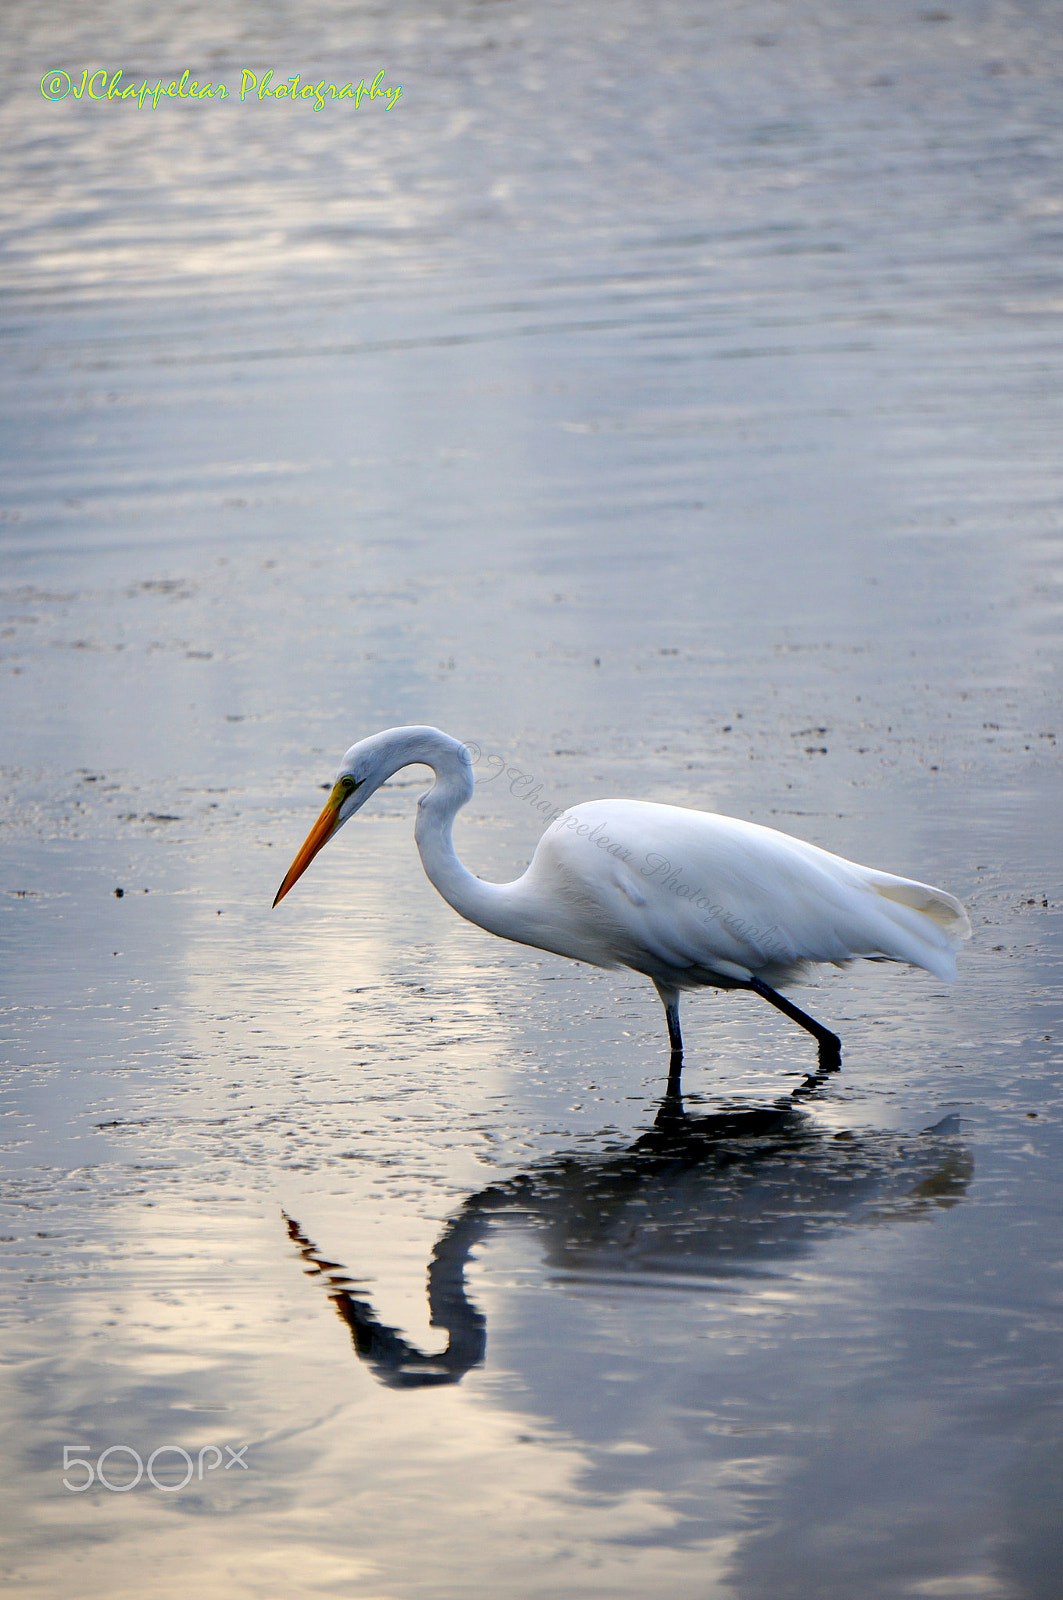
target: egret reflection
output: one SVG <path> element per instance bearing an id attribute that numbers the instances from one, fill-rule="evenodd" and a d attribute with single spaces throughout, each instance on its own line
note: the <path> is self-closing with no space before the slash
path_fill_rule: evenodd
<path id="1" fill-rule="evenodd" d="M 384 1385 L 405 1389 L 455 1383 L 486 1359 L 487 1321 L 466 1293 L 465 1270 L 477 1244 L 504 1228 L 534 1234 L 544 1263 L 553 1274 L 584 1284 L 674 1289 L 764 1283 L 840 1229 L 924 1218 L 963 1199 L 974 1161 L 957 1137 L 960 1119 L 950 1116 L 919 1133 L 829 1131 L 796 1104 L 691 1115 L 677 1093 L 668 1093 L 651 1127 L 624 1151 L 558 1157 L 470 1196 L 446 1225 L 432 1253 L 426 1278 L 431 1326 L 447 1334 L 445 1349 L 427 1354 L 377 1317 L 365 1284 L 325 1257 L 292 1217 L 285 1217 L 290 1236 L 350 1331 L 356 1354 Z"/>

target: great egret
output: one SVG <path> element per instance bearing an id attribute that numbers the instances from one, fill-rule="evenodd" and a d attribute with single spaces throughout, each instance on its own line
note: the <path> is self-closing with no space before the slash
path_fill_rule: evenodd
<path id="1" fill-rule="evenodd" d="M 544 833 L 524 874 L 512 883 L 494 884 L 475 878 L 458 860 L 452 842 L 453 819 L 475 792 L 471 757 L 464 744 L 430 726 L 392 728 L 364 739 L 347 750 L 327 802 L 280 886 L 274 906 L 286 895 L 322 847 L 396 771 L 416 762 L 433 768 L 436 783 L 419 800 L 414 836 L 426 874 L 439 893 L 463 918 L 500 937 L 602 967 L 626 966 L 653 979 L 665 1008 L 671 1051 L 671 1075 L 677 1082 L 682 1060 L 679 1001 L 682 990 L 704 986 L 752 990 L 811 1033 L 819 1043 L 820 1067 L 838 1065 L 841 1040 L 778 993 L 774 987 L 799 977 L 813 961 L 841 964 L 858 957 L 911 963 L 947 980 L 955 977 L 955 949 L 971 932 L 961 903 L 945 891 L 861 866 L 765 826 L 728 817 L 650 802 L 614 799 L 579 804 L 558 817 Z"/>

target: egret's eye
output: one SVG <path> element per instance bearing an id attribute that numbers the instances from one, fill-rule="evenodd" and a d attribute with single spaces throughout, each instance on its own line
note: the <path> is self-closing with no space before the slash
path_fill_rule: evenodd
<path id="1" fill-rule="evenodd" d="M 360 785 L 350 774 L 342 774 L 335 782 L 332 788 L 330 802 L 335 807 L 342 807 Z"/>

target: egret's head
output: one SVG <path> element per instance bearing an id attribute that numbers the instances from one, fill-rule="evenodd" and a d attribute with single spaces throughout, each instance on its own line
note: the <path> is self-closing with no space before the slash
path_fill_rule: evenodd
<path id="1" fill-rule="evenodd" d="M 458 741 L 429 726 L 411 726 L 388 729 L 364 739 L 347 750 L 326 804 L 284 878 L 273 905 L 280 902 L 327 841 L 353 816 L 385 781 L 402 768 L 412 764 L 426 764 L 438 772 L 447 771 L 461 793 L 458 805 L 471 796 L 473 787 L 472 766 L 469 750 Z"/>

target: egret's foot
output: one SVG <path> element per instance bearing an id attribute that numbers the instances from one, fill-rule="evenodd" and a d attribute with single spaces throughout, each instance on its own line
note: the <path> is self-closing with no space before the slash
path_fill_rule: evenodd
<path id="1" fill-rule="evenodd" d="M 831 1035 L 832 1045 L 823 1040 L 819 1041 L 819 1056 L 816 1070 L 807 1076 L 793 1094 L 794 1099 L 812 1094 L 826 1084 L 832 1074 L 841 1070 L 841 1054 L 840 1045 L 835 1036 Z"/>
<path id="2" fill-rule="evenodd" d="M 818 1072 L 832 1072 L 841 1070 L 841 1042 L 839 1037 L 824 1029 L 821 1034 L 817 1035 L 818 1047 Z"/>

